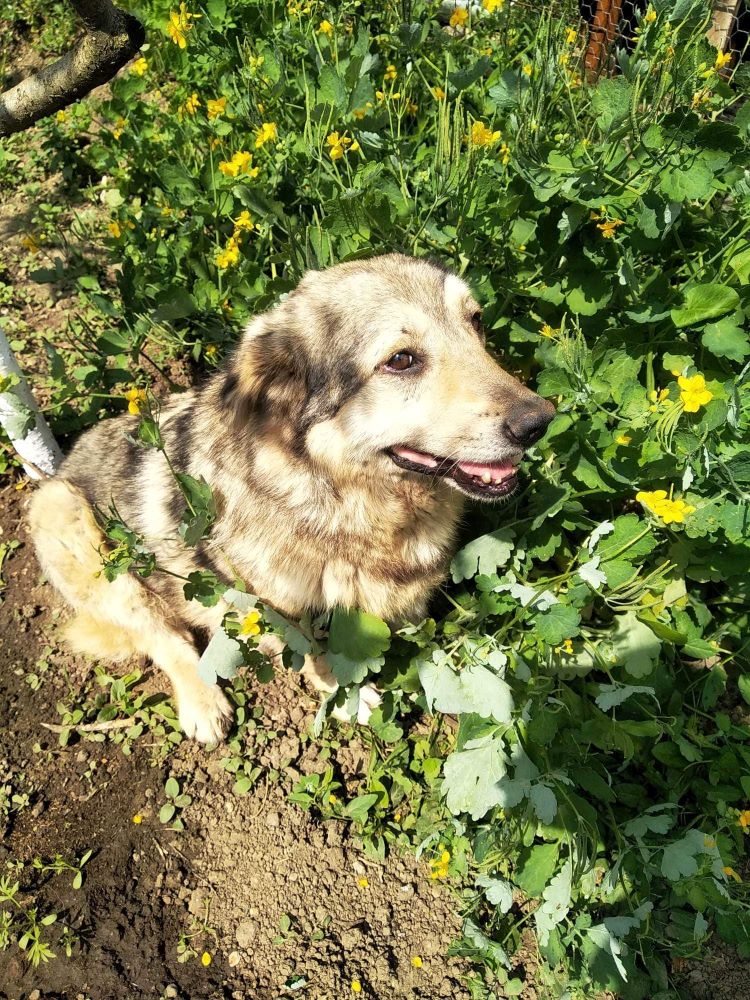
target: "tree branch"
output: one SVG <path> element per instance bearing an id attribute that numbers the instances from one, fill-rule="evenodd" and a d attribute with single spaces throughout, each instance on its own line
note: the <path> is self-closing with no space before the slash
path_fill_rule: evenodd
<path id="1" fill-rule="evenodd" d="M 0 137 L 22 131 L 37 121 L 77 101 L 96 87 L 110 80 L 132 57 L 144 43 L 145 33 L 143 27 L 137 19 L 113 6 L 110 0 L 69 0 L 87 30 L 71 49 L 58 60 L 0 95 Z"/>

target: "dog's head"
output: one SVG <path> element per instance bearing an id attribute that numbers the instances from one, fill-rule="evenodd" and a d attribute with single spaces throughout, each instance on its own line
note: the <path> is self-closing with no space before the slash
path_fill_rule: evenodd
<path id="1" fill-rule="evenodd" d="M 554 414 L 555 408 L 502 369 L 485 350 L 480 307 L 461 278 L 426 261 L 398 255 L 390 255 L 309 273 L 285 302 L 250 323 L 221 388 L 224 401 L 239 421 L 255 420 L 282 438 L 286 447 L 311 461 L 333 479 L 363 476 L 429 477 L 442 480 L 471 497 L 491 502 L 509 496 L 516 486 L 516 469 L 525 448 L 542 437 Z"/>

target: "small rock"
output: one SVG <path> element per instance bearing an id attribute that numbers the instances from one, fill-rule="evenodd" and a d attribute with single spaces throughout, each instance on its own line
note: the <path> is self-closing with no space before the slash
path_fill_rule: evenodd
<path id="1" fill-rule="evenodd" d="M 178 991 L 177 987 L 171 984 L 165 988 L 164 993 L 164 997 L 169 999 L 178 997 Z"/>
<path id="2" fill-rule="evenodd" d="M 196 916 L 201 916 L 204 912 L 204 900 L 206 897 L 206 891 L 200 888 L 196 888 L 191 892 L 188 907 L 189 912 Z"/>
<path id="3" fill-rule="evenodd" d="M 236 930 L 235 937 L 240 948 L 247 949 L 251 949 L 258 935 L 258 926 L 256 922 L 252 920 L 246 919 L 241 921 Z"/>
<path id="4" fill-rule="evenodd" d="M 265 818 L 265 826 L 272 828 L 278 828 L 280 824 L 279 814 L 275 812 L 269 812 Z"/>

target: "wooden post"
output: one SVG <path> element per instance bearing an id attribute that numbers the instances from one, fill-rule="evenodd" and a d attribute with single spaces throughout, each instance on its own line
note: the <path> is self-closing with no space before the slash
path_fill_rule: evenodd
<path id="1" fill-rule="evenodd" d="M 622 6 L 622 0 L 598 0 L 593 20 L 589 28 L 589 40 L 585 57 L 585 66 L 587 79 L 592 82 L 599 76 L 603 69 L 612 43 L 617 36 Z"/>

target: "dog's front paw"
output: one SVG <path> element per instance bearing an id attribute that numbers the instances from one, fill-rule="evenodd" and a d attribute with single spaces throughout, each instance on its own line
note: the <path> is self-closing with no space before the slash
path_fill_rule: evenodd
<path id="1" fill-rule="evenodd" d="M 206 744 L 217 743 L 223 740 L 231 725 L 234 710 L 218 685 L 202 685 L 178 696 L 178 715 L 180 724 L 186 736 Z"/>
<path id="2" fill-rule="evenodd" d="M 382 700 L 381 696 L 377 689 L 371 685 L 365 685 L 359 689 L 359 704 L 357 716 L 357 720 L 360 725 L 368 725 L 372 712 L 381 704 Z"/>
<path id="3" fill-rule="evenodd" d="M 357 715 L 357 723 L 361 725 L 368 725 L 372 712 L 380 705 L 382 700 L 379 692 L 373 685 L 364 685 L 359 690 L 359 701 Z M 331 716 L 339 721 L 348 723 L 353 721 L 346 709 L 345 705 L 334 707 Z"/>

